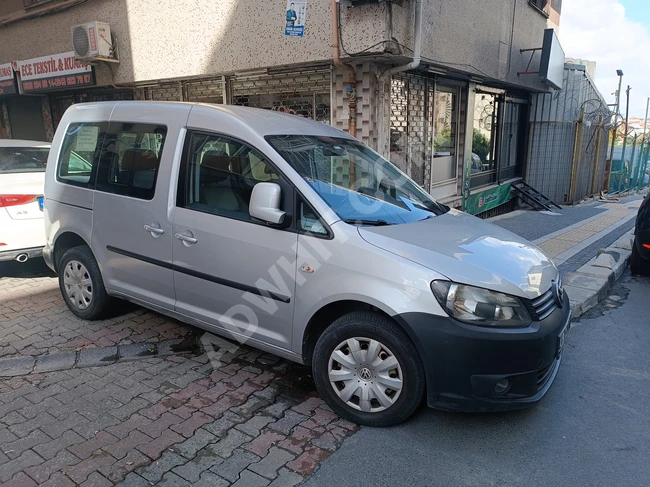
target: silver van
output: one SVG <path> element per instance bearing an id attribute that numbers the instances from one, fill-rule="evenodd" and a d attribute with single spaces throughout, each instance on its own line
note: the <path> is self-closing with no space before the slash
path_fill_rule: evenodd
<path id="1" fill-rule="evenodd" d="M 546 394 L 557 374 L 571 315 L 556 266 L 541 250 L 512 233 L 436 202 L 395 166 L 349 135 L 322 123 L 280 113 L 237 106 L 129 101 L 80 104 L 68 108 L 55 134 L 47 166 L 44 209 L 47 239 L 44 255 L 47 264 L 58 273 L 61 292 L 71 312 L 90 321 L 104 316 L 115 298 L 125 299 L 215 333 L 312 367 L 316 387 L 329 406 L 348 419 L 366 425 L 394 425 L 408 418 L 425 398 L 429 406 L 450 410 L 483 411 L 521 408 L 537 402 Z"/>

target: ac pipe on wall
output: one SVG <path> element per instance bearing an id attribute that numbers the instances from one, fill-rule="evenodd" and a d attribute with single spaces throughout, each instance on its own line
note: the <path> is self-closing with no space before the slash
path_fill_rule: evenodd
<path id="1" fill-rule="evenodd" d="M 419 67 L 421 60 L 421 51 L 422 29 L 422 0 L 415 0 L 415 16 L 414 49 L 412 61 L 403 65 L 388 70 L 388 74 L 394 74 L 410 70 L 414 70 Z"/>
<path id="2" fill-rule="evenodd" d="M 354 67 L 348 64 L 343 63 L 340 59 L 339 46 L 339 26 L 337 13 L 339 0 L 331 0 L 332 24 L 332 39 L 333 61 L 336 66 L 343 69 L 347 69 L 349 74 L 349 79 L 347 93 L 349 106 L 348 133 L 356 138 L 357 99 L 356 98 L 356 73 Z"/>

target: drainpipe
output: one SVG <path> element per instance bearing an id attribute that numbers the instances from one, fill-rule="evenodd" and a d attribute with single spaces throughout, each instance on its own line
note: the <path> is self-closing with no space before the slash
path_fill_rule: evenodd
<path id="1" fill-rule="evenodd" d="M 415 0 L 415 13 L 414 48 L 412 61 L 403 65 L 395 67 L 385 71 L 379 75 L 379 83 L 381 87 L 386 80 L 387 80 L 389 84 L 391 75 L 405 71 L 417 69 L 420 65 L 421 61 L 422 22 L 422 0 Z M 390 129 L 389 132 L 389 141 L 390 139 Z"/>
<path id="2" fill-rule="evenodd" d="M 338 6 L 339 0 L 331 0 L 332 22 L 332 39 L 333 61 L 336 67 L 348 69 L 349 75 L 349 86 L 347 89 L 347 94 L 349 106 L 348 133 L 356 138 L 357 99 L 356 98 L 356 74 L 353 66 L 344 63 L 340 60 L 339 45 L 339 34 L 338 11 Z M 353 171 L 352 166 L 349 170 Z"/>
<path id="3" fill-rule="evenodd" d="M 406 64 L 393 68 L 388 71 L 389 74 L 394 74 L 405 71 L 418 69 L 421 61 L 421 51 L 422 29 L 422 0 L 415 0 L 415 31 L 414 33 L 415 37 L 413 59 L 412 61 Z"/>

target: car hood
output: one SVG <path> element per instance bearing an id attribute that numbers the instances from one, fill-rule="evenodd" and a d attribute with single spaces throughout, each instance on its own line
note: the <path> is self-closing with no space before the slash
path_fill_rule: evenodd
<path id="1" fill-rule="evenodd" d="M 455 210 L 451 210 L 447 213 L 410 224 L 373 227 L 367 226 L 359 227 L 360 236 L 370 244 L 425 266 L 456 282 L 490 289 L 525 298 L 533 299 L 544 293 L 559 276 L 556 266 L 540 249 L 524 239 L 491 223 Z"/>

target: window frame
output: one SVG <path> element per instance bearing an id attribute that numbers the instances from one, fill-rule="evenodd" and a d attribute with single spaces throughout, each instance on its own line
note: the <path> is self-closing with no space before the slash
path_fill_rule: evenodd
<path id="1" fill-rule="evenodd" d="M 459 138 L 459 134 L 461 127 L 460 112 L 461 114 L 461 86 L 457 84 L 447 82 L 441 83 L 436 80 L 433 85 L 434 91 L 434 103 L 431 120 L 432 127 L 431 154 L 429 162 L 432 166 L 430 170 L 430 187 L 428 192 L 430 193 L 431 188 L 439 186 L 443 186 L 457 180 L 458 176 L 458 158 L 459 158 L 461 142 Z M 454 102 L 452 108 L 452 113 L 455 114 L 454 119 L 452 123 L 454 127 L 454 154 L 450 156 L 435 156 L 435 138 L 437 134 L 435 129 L 436 121 L 434 118 L 436 109 L 435 104 L 437 100 L 436 95 L 439 93 L 446 93 L 452 95 Z M 452 170 L 453 175 L 449 178 L 436 181 L 433 180 L 433 166 L 440 157 L 453 157 Z"/>
<path id="2" fill-rule="evenodd" d="M 272 160 L 269 156 L 251 144 L 237 137 L 230 134 L 201 129 L 188 129 L 184 139 L 180 165 L 176 187 L 176 207 L 209 215 L 219 218 L 224 218 L 295 233 L 300 233 L 298 221 L 295 217 L 297 208 L 296 203 L 296 197 L 297 189 Z M 256 156 L 268 164 L 278 174 L 279 178 L 276 182 L 281 187 L 282 195 L 282 209 L 286 212 L 285 223 L 281 225 L 275 225 L 254 219 L 239 218 L 235 216 L 189 207 L 188 202 L 189 198 L 188 189 L 190 162 L 189 153 L 193 134 L 214 137 L 221 137 L 250 148 Z M 329 230 L 324 221 L 323 225 Z"/>
<path id="3" fill-rule="evenodd" d="M 470 187 L 474 189 L 494 184 L 501 184 L 503 181 L 523 176 L 525 169 L 525 162 L 528 141 L 527 132 L 527 119 L 529 111 L 529 100 L 512 96 L 506 92 L 494 93 L 478 88 L 475 93 L 494 95 L 496 105 L 494 118 L 495 122 L 494 131 L 490 138 L 490 153 L 494 159 L 495 167 L 487 171 L 472 174 L 470 178 Z M 507 109 L 510 104 L 519 105 L 519 110 L 515 135 L 517 139 L 515 154 L 515 165 L 503 166 L 502 152 L 505 146 L 503 142 Z"/>

